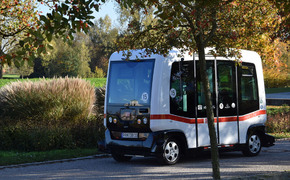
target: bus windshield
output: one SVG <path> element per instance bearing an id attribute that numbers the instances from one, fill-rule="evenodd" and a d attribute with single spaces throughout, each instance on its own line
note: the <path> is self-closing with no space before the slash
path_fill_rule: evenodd
<path id="1" fill-rule="evenodd" d="M 142 106 L 150 104 L 152 79 L 154 64 L 154 60 L 148 60 L 144 61 L 123 61 L 111 62 L 110 66 L 108 84 L 108 105 L 115 105 L 136 106 Z"/>

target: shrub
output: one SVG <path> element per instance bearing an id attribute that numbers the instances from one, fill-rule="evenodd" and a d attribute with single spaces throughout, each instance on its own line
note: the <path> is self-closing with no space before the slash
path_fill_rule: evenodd
<path id="1" fill-rule="evenodd" d="M 276 132 L 276 133 L 285 132 L 290 132 L 290 106 L 284 105 L 280 107 L 273 107 L 267 108 L 267 123 L 266 121 L 267 132 L 271 133 Z"/>
<path id="2" fill-rule="evenodd" d="M 32 121 L 44 124 L 68 123 L 79 122 L 85 119 L 91 114 L 93 105 L 95 101 L 94 89 L 89 83 L 84 80 L 76 78 L 71 79 L 66 77 L 66 78 L 47 80 L 44 79 L 36 82 L 27 81 L 23 82 L 14 82 L 1 88 L 0 93 L 0 112 L 2 118 L 8 118 L 12 121 L 16 122 L 20 120 L 25 121 L 32 120 Z"/>
<path id="3" fill-rule="evenodd" d="M 97 78 L 104 78 L 105 77 L 105 73 L 104 73 L 103 69 L 102 69 L 97 66 L 95 68 L 95 75 L 93 75 Z"/>
<path id="4" fill-rule="evenodd" d="M 0 109 L 1 113 L 0 124 L 0 149 L 5 150 L 37 151 L 57 149 L 85 147 L 97 147 L 97 141 L 104 138 L 103 115 L 97 117 L 95 113 L 99 113 L 102 111 L 96 110 L 93 115 L 94 106 L 92 106 L 100 103 L 95 102 L 95 90 L 92 85 L 84 80 L 79 79 L 61 78 L 62 79 L 43 80 L 36 82 L 16 82 L 5 86 L 0 89 Z M 100 100 L 103 96 L 97 99 L 103 102 L 105 100 Z"/>
<path id="5" fill-rule="evenodd" d="M 55 128 L 41 126 L 35 127 L 31 127 L 19 126 L 15 127 L 11 126 L 3 129 L 0 132 L 1 135 L 5 135 L 0 137 L 1 142 L 0 147 L 3 150 L 9 150 L 14 149 L 12 150 L 31 151 L 42 151 L 55 149 L 74 148 L 75 146 L 69 130 L 65 128 L 61 127 L 53 127 Z"/>
<path id="6" fill-rule="evenodd" d="M 264 75 L 265 87 L 268 88 L 286 87 L 290 87 L 290 80 L 289 75 L 286 70 L 286 72 L 280 72 L 276 69 L 275 68 L 271 69 L 265 69 L 264 71 Z"/>
<path id="7" fill-rule="evenodd" d="M 95 89 L 96 98 L 96 102 L 94 108 L 94 112 L 96 113 L 97 117 L 102 118 L 104 114 L 104 106 L 105 98 L 106 88 L 104 87 L 100 87 Z"/>

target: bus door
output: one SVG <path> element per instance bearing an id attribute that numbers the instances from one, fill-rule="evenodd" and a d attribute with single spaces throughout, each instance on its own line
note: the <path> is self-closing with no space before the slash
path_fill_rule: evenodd
<path id="1" fill-rule="evenodd" d="M 238 143 L 239 137 L 238 125 L 237 108 L 237 93 L 236 89 L 237 83 L 237 76 L 235 63 L 231 61 L 211 61 L 207 60 L 206 64 L 207 68 L 207 74 L 209 79 L 210 87 L 210 91 L 212 96 L 212 100 L 213 108 L 215 119 L 215 125 L 217 136 L 218 144 L 222 145 L 225 144 L 229 144 Z M 197 107 L 198 131 L 198 146 L 206 146 L 210 145 L 210 141 L 208 128 L 207 124 L 206 115 L 205 95 L 203 91 L 200 74 L 199 62 L 197 60 L 196 65 L 196 81 L 197 103 Z"/>
<path id="2" fill-rule="evenodd" d="M 238 126 L 237 105 L 237 67 L 233 61 L 216 61 L 217 79 L 217 92 L 218 96 L 217 97 L 217 104 L 218 108 L 216 109 L 218 125 L 219 135 L 219 144 L 223 145 L 226 144 L 233 144 L 239 142 L 239 130 Z"/>
<path id="3" fill-rule="evenodd" d="M 200 65 L 199 61 L 196 61 L 196 92 L 197 100 L 196 105 L 197 113 L 197 123 L 198 121 L 197 127 L 198 131 L 197 132 L 198 142 L 197 140 L 198 146 L 210 146 L 210 140 L 207 121 L 205 97 L 205 93 L 204 92 L 200 74 Z M 214 61 L 211 61 L 207 60 L 206 63 L 206 69 L 209 81 L 210 86 L 210 90 L 212 98 L 212 102 L 214 111 L 214 115 L 216 118 L 216 101 L 215 72 L 215 66 Z M 216 131 L 217 133 L 217 138 L 218 136 L 218 124 L 219 123 L 215 122 Z"/>
<path id="4" fill-rule="evenodd" d="M 179 124 L 179 128 L 183 129 L 185 133 L 190 147 L 197 147 L 196 140 L 196 133 L 195 108 L 195 104 L 194 106 L 195 101 L 194 80 L 194 74 L 193 68 L 194 70 L 194 65 L 193 61 L 183 61 L 181 62 L 175 62 L 172 64 L 172 68 L 170 82 L 170 113 L 175 120 L 183 122 L 185 123 Z"/>

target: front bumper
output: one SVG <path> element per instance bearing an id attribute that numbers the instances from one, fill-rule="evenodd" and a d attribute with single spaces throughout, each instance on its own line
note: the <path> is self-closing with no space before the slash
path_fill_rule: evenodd
<path id="1" fill-rule="evenodd" d="M 263 145 L 262 143 L 263 147 L 269 147 L 274 145 L 275 141 L 275 137 L 270 135 L 266 133 L 265 132 L 264 137 L 262 141 Z"/>
<path id="2" fill-rule="evenodd" d="M 148 138 L 145 140 L 117 140 L 112 138 L 111 135 L 110 131 L 107 129 L 105 133 L 105 137 L 106 151 L 110 153 L 115 152 L 117 152 L 121 154 L 132 155 L 133 155 L 154 156 L 162 152 L 162 147 L 164 143 L 163 133 L 161 132 L 150 132 Z"/>

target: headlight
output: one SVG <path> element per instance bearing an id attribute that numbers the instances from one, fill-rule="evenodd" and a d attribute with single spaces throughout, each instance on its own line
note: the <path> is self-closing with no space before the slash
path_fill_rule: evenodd
<path id="1" fill-rule="evenodd" d="M 109 121 L 111 124 L 113 120 L 112 117 L 109 117 Z"/>
<path id="2" fill-rule="evenodd" d="M 147 124 L 148 121 L 146 117 L 143 118 L 143 123 L 146 124 Z"/>
<path id="3" fill-rule="evenodd" d="M 141 119 L 138 119 L 137 122 L 139 124 L 141 124 Z"/>
<path id="4" fill-rule="evenodd" d="M 115 117 L 113 121 L 116 125 L 117 122 L 117 119 Z"/>

